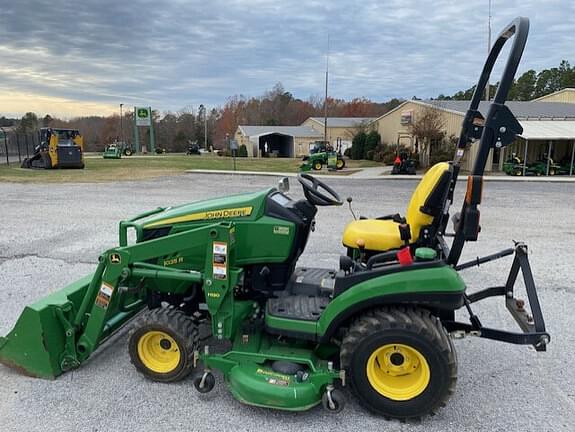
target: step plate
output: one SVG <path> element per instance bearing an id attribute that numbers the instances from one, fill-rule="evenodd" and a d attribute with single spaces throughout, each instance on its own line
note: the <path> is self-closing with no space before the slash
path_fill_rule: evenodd
<path id="1" fill-rule="evenodd" d="M 268 301 L 268 309 L 267 313 L 272 316 L 290 319 L 310 321 L 317 321 L 330 301 L 328 297 L 305 296 L 301 295 L 296 295 L 270 299 Z"/>
<path id="2" fill-rule="evenodd" d="M 295 270 L 286 288 L 286 291 L 293 295 L 303 295 L 307 296 L 311 295 L 315 296 L 320 295 L 329 295 L 333 293 L 336 275 L 336 271 L 322 268 L 314 268 L 302 267 Z"/>

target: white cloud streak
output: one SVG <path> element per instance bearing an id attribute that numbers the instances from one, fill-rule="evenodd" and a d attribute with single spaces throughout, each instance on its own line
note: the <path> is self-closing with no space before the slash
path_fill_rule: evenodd
<path id="1" fill-rule="evenodd" d="M 0 113 L 16 112 L 7 93 L 36 95 L 42 100 L 65 100 L 72 111 L 73 101 L 92 107 L 113 107 L 121 102 L 127 104 L 149 103 L 161 110 L 175 110 L 184 106 L 204 104 L 219 105 L 232 94 L 259 95 L 279 81 L 299 98 L 322 93 L 327 32 L 331 40 L 331 72 L 330 93 L 336 97 L 347 98 L 363 96 L 379 101 L 394 97 L 432 97 L 440 93 L 449 94 L 472 85 L 476 80 L 486 53 L 487 2 L 393 0 L 333 1 L 222 0 L 200 1 L 98 0 L 37 2 L 32 0 L 20 0 L 3 6 L 0 18 Z M 493 0 L 493 28 L 495 33 L 517 15 L 531 16 L 531 35 L 520 71 L 556 66 L 563 59 L 574 61 L 575 4 L 568 0 L 550 0 L 543 2 L 532 0 Z"/>

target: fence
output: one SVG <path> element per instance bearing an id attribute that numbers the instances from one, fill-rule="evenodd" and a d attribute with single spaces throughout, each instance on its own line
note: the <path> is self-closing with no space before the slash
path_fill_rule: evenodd
<path id="1" fill-rule="evenodd" d="M 13 164 L 20 164 L 24 158 L 32 156 L 34 152 L 34 148 L 40 144 L 40 134 L 38 130 L 30 133 L 19 133 L 12 128 L 0 127 L 0 164 L 4 164 L 8 165 Z"/>

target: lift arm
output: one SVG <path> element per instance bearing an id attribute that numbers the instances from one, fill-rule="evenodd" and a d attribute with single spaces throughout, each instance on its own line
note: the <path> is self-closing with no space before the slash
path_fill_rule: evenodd
<path id="1" fill-rule="evenodd" d="M 147 304 L 148 296 L 155 292 L 184 293 L 193 284 L 199 284 L 207 293 L 207 304 L 211 311 L 221 323 L 221 335 L 232 333 L 235 323 L 225 318 L 232 315 L 229 306 L 231 295 L 227 295 L 240 277 L 241 271 L 233 268 L 235 227 L 233 223 L 216 223 L 148 241 L 109 250 L 100 256 L 98 266 L 94 274 L 85 277 L 25 308 L 14 328 L 8 336 L 0 338 L 0 362 L 18 369 L 29 375 L 47 378 L 54 378 L 64 372 L 80 365 L 111 335 L 132 319 Z M 205 257 L 201 270 L 164 267 L 155 263 L 167 256 L 185 253 L 191 249 L 201 250 Z M 226 245 L 226 257 L 219 275 L 214 277 L 214 242 Z"/>

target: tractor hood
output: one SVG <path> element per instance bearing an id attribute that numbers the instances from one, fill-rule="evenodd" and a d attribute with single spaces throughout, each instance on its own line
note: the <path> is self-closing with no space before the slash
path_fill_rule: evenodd
<path id="1" fill-rule="evenodd" d="M 204 221 L 225 220 L 241 218 L 251 220 L 257 219 L 262 215 L 265 208 L 265 200 L 268 195 L 275 188 L 270 188 L 265 190 L 252 193 L 247 193 L 219 198 L 199 201 L 174 207 L 169 207 L 160 212 L 137 221 L 145 229 L 169 226 L 174 224 Z"/>

